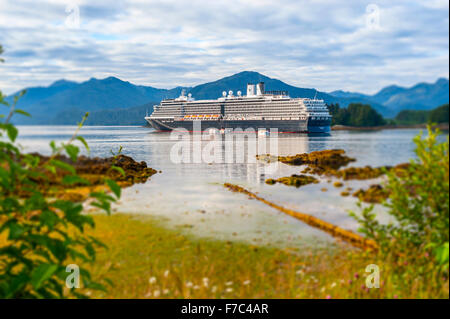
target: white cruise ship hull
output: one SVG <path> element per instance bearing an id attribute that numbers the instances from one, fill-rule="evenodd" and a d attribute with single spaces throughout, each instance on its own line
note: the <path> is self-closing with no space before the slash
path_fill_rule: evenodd
<path id="1" fill-rule="evenodd" d="M 306 120 L 205 120 L 199 121 L 201 126 L 201 131 L 207 130 L 208 128 L 225 129 L 229 128 L 234 129 L 238 128 L 244 130 L 251 127 L 255 132 L 259 129 L 264 129 L 268 130 L 273 129 L 278 129 L 278 132 L 283 133 L 330 133 L 330 119 L 320 120 L 304 119 Z M 194 121 L 185 121 L 166 119 L 162 120 L 153 119 L 150 117 L 146 117 L 147 122 L 157 131 L 168 131 L 180 129 L 183 129 L 191 132 L 194 131 Z"/>

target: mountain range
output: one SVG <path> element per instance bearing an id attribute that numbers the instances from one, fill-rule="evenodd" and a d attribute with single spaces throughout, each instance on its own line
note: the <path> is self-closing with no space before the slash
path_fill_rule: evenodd
<path id="1" fill-rule="evenodd" d="M 394 116 L 403 110 L 429 110 L 441 105 L 449 102 L 449 79 L 440 78 L 434 83 L 419 83 L 409 88 L 402 87 L 395 85 L 388 86 L 382 89 L 374 95 L 367 95 L 360 93 L 337 91 L 331 92 L 330 94 L 336 97 L 347 98 L 359 98 L 371 101 L 384 106 L 385 110 L 380 112 L 383 116 L 390 117 Z"/>
<path id="2" fill-rule="evenodd" d="M 265 82 L 266 90 L 281 90 L 288 91 L 291 97 L 314 97 L 321 98 L 327 103 L 338 103 L 344 107 L 351 103 L 362 103 L 369 104 L 385 117 L 392 117 L 402 110 L 406 109 L 419 110 L 428 110 L 445 103 L 449 102 L 449 79 L 439 79 L 434 83 L 421 83 L 409 88 L 392 85 L 384 88 L 372 96 L 356 92 L 334 91 L 329 93 L 321 92 L 311 88 L 302 88 L 289 85 L 279 80 L 268 77 L 257 72 L 245 71 L 215 81 L 191 87 L 177 87 L 170 89 L 161 89 L 148 86 L 135 85 L 129 82 L 113 77 L 102 79 L 91 78 L 90 80 L 80 83 L 64 80 L 57 81 L 47 87 L 35 87 L 27 88 L 27 92 L 19 101 L 17 107 L 30 113 L 32 117 L 17 116 L 13 121 L 17 124 L 74 124 L 79 121 L 84 113 L 89 111 L 90 115 L 86 124 L 97 125 L 122 125 L 145 124 L 143 118 L 145 113 L 153 111 L 153 105 L 158 104 L 163 98 L 173 98 L 179 96 L 183 89 L 197 99 L 214 99 L 221 96 L 222 92 L 230 90 L 245 92 L 247 83 Z M 7 97 L 7 101 L 11 102 L 16 93 Z"/>

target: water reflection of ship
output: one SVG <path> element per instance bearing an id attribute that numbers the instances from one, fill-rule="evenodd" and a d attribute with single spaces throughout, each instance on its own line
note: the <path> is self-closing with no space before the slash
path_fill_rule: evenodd
<path id="1" fill-rule="evenodd" d="M 318 136 L 306 134 L 280 134 L 276 137 L 263 135 L 254 134 L 250 138 L 246 135 L 238 144 L 236 135 L 231 138 L 225 134 L 205 134 L 200 141 L 200 148 L 203 153 L 208 143 L 213 143 L 214 147 L 209 146 L 212 153 L 219 151 L 218 155 L 212 163 L 207 163 L 202 159 L 200 163 L 193 162 L 195 148 L 192 146 L 194 135 L 190 134 L 190 142 L 188 162 L 176 163 L 172 163 L 170 157 L 171 149 L 178 141 L 170 139 L 170 134 L 148 134 L 148 138 L 159 139 L 158 143 L 152 143 L 152 149 L 149 155 L 153 158 L 147 159 L 154 167 L 165 167 L 171 162 L 176 175 L 181 176 L 191 176 L 195 170 L 192 169 L 193 165 L 197 167 L 201 164 L 202 170 L 206 171 L 205 175 L 212 180 L 220 179 L 229 181 L 235 179 L 242 180 L 243 178 L 250 183 L 263 183 L 267 178 L 280 177 L 283 171 L 287 173 L 286 167 L 281 171 L 272 172 L 267 170 L 267 163 L 261 161 L 257 161 L 253 156 L 249 156 L 249 148 L 256 146 L 249 146 L 248 142 L 257 141 L 256 154 L 291 155 L 313 151 L 309 147 L 311 139 L 317 140 L 318 138 L 323 140 L 325 149 L 329 137 L 322 134 Z M 277 149 L 273 149 L 275 144 Z"/>

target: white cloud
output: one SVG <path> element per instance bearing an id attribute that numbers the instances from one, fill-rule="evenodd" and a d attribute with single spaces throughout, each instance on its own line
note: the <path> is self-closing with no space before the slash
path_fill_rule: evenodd
<path id="1" fill-rule="evenodd" d="M 0 42 L 5 48 L 5 63 L 0 66 L 0 88 L 8 93 L 26 86 L 48 84 L 60 78 L 82 81 L 94 77 L 116 76 L 134 83 L 159 87 L 173 87 L 179 85 L 194 85 L 246 70 L 254 70 L 297 86 L 314 87 L 324 91 L 339 89 L 373 92 L 388 84 L 411 85 L 420 81 L 433 81 L 438 77 L 448 77 L 449 57 L 448 3 L 441 1 L 420 2 L 402 1 L 317 1 L 212 1 L 194 0 L 182 2 L 173 0 L 159 1 L 122 0 L 110 1 L 39 1 L 23 0 L 19 2 L 0 0 Z M 66 8 L 68 4 L 78 4 L 80 11 L 80 28 L 68 28 L 65 23 L 67 17 Z M 379 10 L 379 28 L 368 27 L 366 7 L 374 3 Z"/>

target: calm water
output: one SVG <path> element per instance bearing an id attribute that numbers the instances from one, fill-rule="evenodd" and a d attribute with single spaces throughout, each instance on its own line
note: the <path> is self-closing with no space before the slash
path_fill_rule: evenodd
<path id="1" fill-rule="evenodd" d="M 266 185 L 263 180 L 299 173 L 302 168 L 279 164 L 276 169 L 268 170 L 267 164 L 259 162 L 229 163 L 174 163 L 169 154 L 178 141 L 171 139 L 169 133 L 157 133 L 145 127 L 88 127 L 83 127 L 80 134 L 89 142 L 92 156 L 111 156 L 110 151 L 123 146 L 123 153 L 139 161 L 146 161 L 148 165 L 163 172 L 153 176 L 147 183 L 135 185 L 124 190 L 121 201 L 115 208 L 118 212 L 152 215 L 162 219 L 168 226 L 198 236 L 232 240 L 248 241 L 253 243 L 283 246 L 296 246 L 321 245 L 333 241 L 331 237 L 267 206 L 255 200 L 249 200 L 245 195 L 232 193 L 223 187 L 224 182 L 235 183 L 260 194 L 264 198 L 305 213 L 311 214 L 348 229 L 356 230 L 357 225 L 348 215 L 348 210 L 356 210 L 355 198 L 339 196 L 345 187 L 359 188 L 377 181 L 361 182 L 346 182 L 343 188 L 336 188 L 326 181 L 298 188 L 281 185 Z M 258 145 L 266 145 L 267 153 L 275 153 L 269 147 L 277 141 L 279 155 L 290 155 L 318 150 L 341 148 L 345 150 L 349 156 L 357 158 L 356 166 L 370 165 L 374 166 L 393 165 L 407 161 L 414 156 L 412 138 L 420 132 L 415 129 L 375 131 L 371 132 L 337 131 L 328 136 L 311 136 L 296 134 L 284 134 L 277 137 L 258 137 Z M 66 141 L 73 133 L 76 127 L 66 126 L 21 126 L 18 140 L 26 152 L 50 153 L 49 140 Z M 220 137 L 215 139 L 222 150 L 225 146 Z M 202 149 L 211 141 L 205 140 L 202 144 Z M 190 157 L 195 150 L 191 144 Z M 326 192 L 320 191 L 324 187 L 328 188 Z M 383 219 L 382 208 L 378 210 Z"/>

